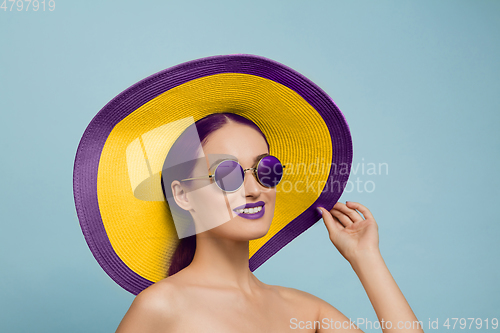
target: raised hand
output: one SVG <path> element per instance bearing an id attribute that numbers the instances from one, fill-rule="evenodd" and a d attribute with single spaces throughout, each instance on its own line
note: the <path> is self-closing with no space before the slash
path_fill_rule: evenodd
<path id="1" fill-rule="evenodd" d="M 370 211 L 360 203 L 347 201 L 346 204 L 339 202 L 335 204 L 332 210 L 328 211 L 324 208 L 320 208 L 324 222 L 328 230 L 330 239 L 339 252 L 352 264 L 359 256 L 370 252 L 375 253 L 379 253 L 378 240 L 378 226 Z"/>
<path id="2" fill-rule="evenodd" d="M 325 208 L 320 208 L 324 222 L 328 230 L 331 241 L 343 256 L 347 259 L 358 276 L 371 302 L 380 322 L 386 321 L 387 326 L 381 330 L 388 333 L 398 328 L 397 332 L 423 332 L 422 326 L 414 325 L 419 322 L 388 269 L 380 253 L 378 245 L 378 226 L 370 211 L 364 206 L 356 202 L 349 202 L 345 204 L 337 202 L 329 213 Z M 401 323 L 409 322 L 413 325 L 411 329 L 400 329 L 397 325 Z M 389 328 L 388 321 L 393 325 Z"/>

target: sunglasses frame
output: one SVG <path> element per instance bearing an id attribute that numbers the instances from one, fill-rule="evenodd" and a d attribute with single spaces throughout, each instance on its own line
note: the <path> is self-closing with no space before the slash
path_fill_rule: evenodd
<path id="1" fill-rule="evenodd" d="M 208 175 L 209 176 L 197 177 L 183 179 L 180 181 L 185 181 L 203 179 L 208 179 L 206 178 L 212 179 L 215 175 L 217 168 L 223 163 L 227 161 L 231 161 L 235 162 L 240 166 L 243 171 L 243 181 L 240 186 L 236 189 L 232 191 L 228 191 L 220 187 L 217 181 L 214 181 L 218 188 L 225 192 L 231 193 L 239 190 L 243 186 L 244 182 L 244 178 L 246 174 L 246 171 L 251 170 L 258 183 L 262 186 L 266 188 L 273 188 L 281 182 L 282 178 L 280 180 L 275 186 L 270 187 L 263 184 L 259 178 L 257 172 L 259 166 L 262 160 L 267 157 L 271 156 L 277 159 L 280 163 L 283 170 L 285 167 L 277 157 L 270 154 L 268 154 L 261 157 L 254 165 L 254 167 L 250 168 L 244 169 L 239 162 L 231 159 L 226 159 L 219 162 L 215 168 L 213 173 Z"/>

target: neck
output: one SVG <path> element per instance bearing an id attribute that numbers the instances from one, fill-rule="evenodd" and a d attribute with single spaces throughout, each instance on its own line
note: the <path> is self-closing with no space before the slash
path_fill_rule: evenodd
<path id="1" fill-rule="evenodd" d="M 233 287 L 249 291 L 257 285 L 258 281 L 249 268 L 249 241 L 237 241 L 224 238 L 219 238 L 204 232 L 204 234 L 198 234 L 196 240 L 196 249 L 194 257 L 190 267 L 198 273 L 202 278 L 203 282 L 213 284 Z"/>

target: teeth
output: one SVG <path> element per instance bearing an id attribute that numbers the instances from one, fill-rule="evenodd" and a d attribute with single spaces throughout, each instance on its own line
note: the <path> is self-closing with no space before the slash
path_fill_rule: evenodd
<path id="1" fill-rule="evenodd" d="M 258 207 L 251 208 L 239 209 L 235 210 L 237 213 L 242 214 L 253 214 L 261 211 L 262 210 L 262 206 L 256 206 Z"/>

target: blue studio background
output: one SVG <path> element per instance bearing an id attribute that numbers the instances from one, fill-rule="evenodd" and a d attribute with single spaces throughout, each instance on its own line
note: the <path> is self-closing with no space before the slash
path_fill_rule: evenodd
<path id="1" fill-rule="evenodd" d="M 88 123 L 105 104 L 124 89 L 151 74 L 186 61 L 212 55 L 236 53 L 256 54 L 276 60 L 306 75 L 328 93 L 344 113 L 352 131 L 354 158 L 350 184 L 340 201 L 359 201 L 371 210 L 379 225 L 381 251 L 387 264 L 418 318 L 423 321 L 429 333 L 428 321 L 439 320 L 440 331 L 446 318 L 500 318 L 499 214 L 496 210 L 499 201 L 500 123 L 500 1 L 106 1 L 56 1 L 55 10 L 21 10 L 8 1 L 0 11 L 0 149 L 1 155 L 0 228 L 0 332 L 114 332 L 134 298 L 110 279 L 99 266 L 87 246 L 77 220 L 72 193 L 72 170 L 77 145 Z M 304 290 L 326 300 L 350 318 L 377 319 L 356 274 L 331 243 L 322 220 L 255 271 L 262 281 Z M 375 172 L 368 172 L 371 162 L 378 166 Z"/>

